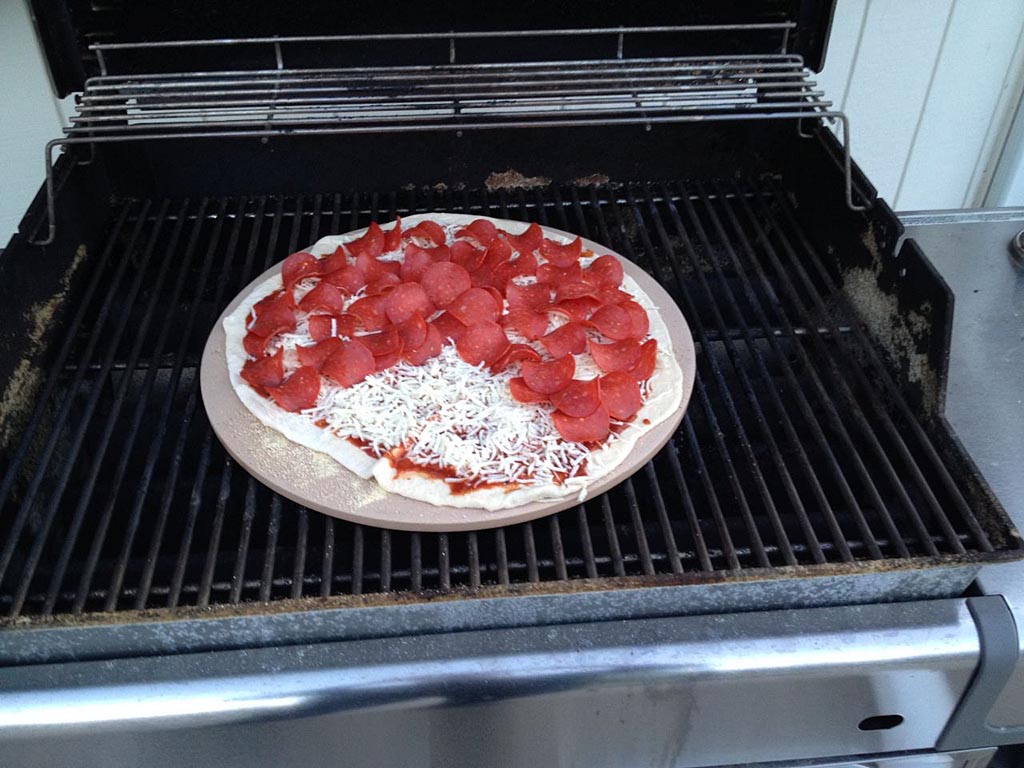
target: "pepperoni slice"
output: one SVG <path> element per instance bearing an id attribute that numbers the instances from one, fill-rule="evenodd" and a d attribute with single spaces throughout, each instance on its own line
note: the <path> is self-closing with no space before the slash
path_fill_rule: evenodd
<path id="1" fill-rule="evenodd" d="M 410 244 L 405 247 L 404 254 L 404 259 L 401 267 L 400 274 L 402 281 L 409 282 L 420 282 L 424 272 L 434 261 L 428 251 L 414 244 Z"/>
<path id="2" fill-rule="evenodd" d="M 434 262 L 446 262 L 451 261 L 451 251 L 447 245 L 442 244 L 434 247 L 424 249 Z"/>
<path id="3" fill-rule="evenodd" d="M 522 234 L 516 235 L 506 232 L 503 233 L 507 238 L 515 250 L 521 254 L 526 254 L 534 252 L 540 247 L 543 236 L 543 232 L 540 226 L 534 221 Z"/>
<path id="4" fill-rule="evenodd" d="M 546 314 L 537 312 L 527 309 L 515 309 L 510 311 L 503 318 L 503 322 L 528 340 L 533 341 L 539 339 L 546 334 L 549 326 L 549 320 Z"/>
<path id="5" fill-rule="evenodd" d="M 573 442 L 589 443 L 598 442 L 605 439 L 610 431 L 610 421 L 608 412 L 604 405 L 600 405 L 594 412 L 585 417 L 575 418 L 558 411 L 552 412 L 552 419 L 556 428 L 563 439 Z"/>
<path id="6" fill-rule="evenodd" d="M 319 275 L 321 270 L 321 262 L 313 255 L 306 252 L 298 252 L 288 256 L 283 262 L 281 271 L 283 284 L 288 288 L 293 287 L 301 279 L 312 276 Z"/>
<path id="7" fill-rule="evenodd" d="M 435 245 L 444 245 L 447 238 L 443 227 L 435 222 L 429 220 L 425 220 L 405 232 L 405 236 L 411 238 L 415 238 L 431 242 Z"/>
<path id="8" fill-rule="evenodd" d="M 626 372 L 611 372 L 601 377 L 601 400 L 607 409 L 610 417 L 622 421 L 632 418 L 640 409 L 643 404 L 638 380 Z"/>
<path id="9" fill-rule="evenodd" d="M 596 292 L 593 287 L 583 282 L 568 282 L 555 285 L 555 301 L 558 302 L 586 297 L 596 297 Z"/>
<path id="10" fill-rule="evenodd" d="M 617 305 L 627 312 L 630 318 L 630 331 L 629 338 L 642 339 L 648 335 L 649 331 L 649 316 L 645 308 L 635 301 L 630 300 Z"/>
<path id="11" fill-rule="evenodd" d="M 619 305 L 605 305 L 594 312 L 589 321 L 593 327 L 606 337 L 613 340 L 618 341 L 626 339 L 635 338 L 634 333 L 633 319 L 628 311 Z"/>
<path id="12" fill-rule="evenodd" d="M 575 359 L 571 356 L 566 356 L 551 361 L 543 362 L 523 361 L 522 368 L 524 381 L 528 387 L 539 394 L 550 395 L 563 389 L 572 381 L 575 371 Z"/>
<path id="13" fill-rule="evenodd" d="M 496 282 L 495 277 L 495 273 L 493 269 L 483 264 L 483 266 L 471 273 L 471 286 L 484 289 L 494 287 Z"/>
<path id="14" fill-rule="evenodd" d="M 279 289 L 257 302 L 252 309 L 252 313 L 257 315 L 272 306 L 278 304 L 294 309 L 296 305 L 293 292 L 290 290 Z"/>
<path id="15" fill-rule="evenodd" d="M 396 326 L 401 340 L 403 349 L 411 350 L 416 348 L 423 344 L 428 334 L 428 326 L 422 314 L 417 311 L 409 318 Z"/>
<path id="16" fill-rule="evenodd" d="M 495 240 L 498 234 L 498 228 L 491 222 L 484 219 L 476 219 L 464 228 L 461 229 L 456 232 L 456 238 L 469 236 L 477 240 L 481 245 L 488 246 Z"/>
<path id="17" fill-rule="evenodd" d="M 456 298 L 471 288 L 471 279 L 468 271 L 457 263 L 447 262 L 437 262 L 427 266 L 424 270 L 420 281 L 428 297 L 433 304 L 439 307 L 446 307 Z"/>
<path id="18" fill-rule="evenodd" d="M 582 240 L 579 237 L 567 244 L 561 244 L 546 238 L 541 241 L 540 248 L 541 255 L 556 266 L 564 268 L 569 267 L 578 260 L 582 252 Z"/>
<path id="19" fill-rule="evenodd" d="M 401 239 L 402 233 L 401 220 L 401 216 L 396 216 L 394 224 L 390 229 L 385 231 L 384 236 L 383 252 L 388 253 L 396 251 L 401 247 Z"/>
<path id="20" fill-rule="evenodd" d="M 385 296 L 383 307 L 387 318 L 395 324 L 406 321 L 418 312 L 425 316 L 431 316 L 435 311 L 434 307 L 422 285 L 412 282 L 406 282 L 397 286 Z"/>
<path id="21" fill-rule="evenodd" d="M 592 262 L 583 273 L 582 280 L 596 287 L 610 287 L 617 288 L 622 282 L 624 275 L 623 267 L 618 259 L 610 255 L 603 255 Z"/>
<path id="22" fill-rule="evenodd" d="M 528 345 L 515 343 L 511 345 L 509 349 L 496 361 L 490 367 L 491 372 L 497 374 L 505 370 L 507 366 L 515 362 L 520 362 L 526 360 L 537 362 L 541 360 L 540 354 L 534 349 Z"/>
<path id="23" fill-rule="evenodd" d="M 633 299 L 632 295 L 615 287 L 605 286 L 597 289 L 596 295 L 602 304 L 619 304 Z"/>
<path id="24" fill-rule="evenodd" d="M 430 322 L 431 326 L 437 329 L 443 341 L 451 340 L 456 341 L 466 332 L 467 326 L 446 311 Z"/>
<path id="25" fill-rule="evenodd" d="M 348 252 L 356 257 L 358 262 L 359 257 L 367 257 L 375 259 L 381 255 L 384 251 L 385 237 L 384 233 L 380 226 L 375 222 L 371 222 L 365 234 L 346 245 Z"/>
<path id="26" fill-rule="evenodd" d="M 495 362 L 504 355 L 510 346 L 508 339 L 501 327 L 494 321 L 478 321 L 468 327 L 466 331 L 456 342 L 456 348 L 461 358 L 470 365 L 491 364 Z"/>
<path id="27" fill-rule="evenodd" d="M 391 291 L 402 282 L 401 278 L 397 275 L 389 273 L 384 273 L 370 282 L 366 287 L 365 295 L 370 296 L 381 296 Z"/>
<path id="28" fill-rule="evenodd" d="M 307 293 L 299 303 L 298 308 L 304 312 L 311 313 L 317 310 L 323 310 L 330 314 L 339 314 L 343 312 L 345 307 L 345 300 L 339 289 L 332 285 L 321 281 L 317 286 Z"/>
<path id="29" fill-rule="evenodd" d="M 596 364 L 605 372 L 622 371 L 627 371 L 634 367 L 640 360 L 641 345 L 635 340 L 625 340 L 606 344 L 590 342 L 589 351 Z"/>
<path id="30" fill-rule="evenodd" d="M 407 346 L 403 352 L 403 356 L 411 365 L 422 365 L 432 358 L 440 354 L 443 344 L 443 340 L 441 334 L 436 326 L 427 324 L 425 337 L 423 343 L 416 347 L 411 349 Z"/>
<path id="31" fill-rule="evenodd" d="M 344 342 L 342 347 L 330 355 L 321 367 L 321 372 L 345 388 L 351 387 L 364 379 L 375 370 L 375 362 L 373 354 L 361 341 L 354 340 Z"/>
<path id="32" fill-rule="evenodd" d="M 629 369 L 629 374 L 638 381 L 643 381 L 651 377 L 655 371 L 657 356 L 657 339 L 650 339 L 641 345 L 639 360 L 636 365 Z"/>
<path id="33" fill-rule="evenodd" d="M 549 310 L 563 315 L 576 322 L 583 322 L 588 320 L 591 316 L 602 304 L 598 299 L 591 297 L 580 297 L 582 298 L 566 300 L 550 307 Z"/>
<path id="34" fill-rule="evenodd" d="M 510 262 L 510 267 L 516 269 L 516 274 L 525 276 L 535 274 L 538 268 L 538 261 L 536 256 L 530 252 L 520 254 Z"/>
<path id="35" fill-rule="evenodd" d="M 574 322 L 570 322 L 541 337 L 540 342 L 553 358 L 560 358 L 568 355 L 579 354 L 585 351 L 587 346 L 586 332 L 581 324 Z"/>
<path id="36" fill-rule="evenodd" d="M 365 273 L 357 267 L 345 265 L 323 276 L 322 282 L 335 286 L 345 294 L 352 295 L 367 284 L 367 279 Z"/>
<path id="37" fill-rule="evenodd" d="M 524 403 L 546 403 L 550 401 L 547 396 L 534 391 L 527 386 L 523 377 L 510 378 L 509 384 L 512 396 L 517 402 Z"/>
<path id="38" fill-rule="evenodd" d="M 446 307 L 447 311 L 465 325 L 474 325 L 482 321 L 495 322 L 500 315 L 501 308 L 490 293 L 483 288 L 473 287 L 462 293 Z"/>
<path id="39" fill-rule="evenodd" d="M 388 354 L 396 351 L 400 351 L 402 347 L 402 342 L 397 326 L 389 325 L 384 330 L 370 334 L 358 336 L 357 340 L 367 348 L 375 357 Z"/>
<path id="40" fill-rule="evenodd" d="M 316 344 L 308 346 L 297 346 L 296 349 L 300 365 L 305 366 L 311 366 L 319 371 L 328 357 L 342 347 L 344 343 L 341 339 L 334 337 L 329 337 Z"/>
<path id="41" fill-rule="evenodd" d="M 368 282 L 371 282 L 389 273 L 397 275 L 401 269 L 401 263 L 396 261 L 383 261 L 369 254 L 361 254 L 356 257 L 356 265 L 364 274 Z"/>
<path id="42" fill-rule="evenodd" d="M 551 263 L 540 264 L 536 269 L 537 282 L 556 286 L 568 283 L 579 283 L 584 281 L 584 274 L 581 266 L 578 262 L 574 262 L 566 268 L 559 267 Z"/>
<path id="43" fill-rule="evenodd" d="M 587 380 L 574 379 L 565 389 L 551 395 L 551 402 L 557 409 L 566 415 L 576 418 L 581 418 L 591 415 L 602 403 L 602 380 L 598 378 Z"/>
<path id="44" fill-rule="evenodd" d="M 346 313 L 338 316 L 315 315 L 309 318 L 308 325 L 310 336 L 315 341 L 322 341 L 328 338 L 344 336 L 349 337 L 353 336 L 356 330 L 362 323 L 356 315 Z"/>
<path id="45" fill-rule="evenodd" d="M 493 270 L 494 269 L 509 262 L 512 256 L 513 252 L 512 248 L 508 241 L 502 238 L 498 238 L 493 240 L 487 248 L 483 264 Z"/>
<path id="46" fill-rule="evenodd" d="M 505 300 L 503 295 L 500 290 L 493 286 L 488 286 L 484 288 L 493 298 L 499 308 L 499 315 L 505 304 Z"/>
<path id="47" fill-rule="evenodd" d="M 451 261 L 464 267 L 468 272 L 472 272 L 478 269 L 482 264 L 486 253 L 486 249 L 477 248 L 467 241 L 457 241 L 450 246 Z"/>
<path id="48" fill-rule="evenodd" d="M 279 386 L 284 379 L 284 373 L 283 348 L 280 348 L 274 355 L 248 361 L 244 364 L 240 374 L 242 379 L 249 383 L 261 395 L 267 396 L 267 388 Z"/>
<path id="49" fill-rule="evenodd" d="M 310 366 L 304 366 L 299 368 L 293 373 L 279 387 L 266 387 L 269 393 L 279 407 L 290 412 L 298 412 L 305 409 L 311 408 L 316 404 L 321 385 L 320 376 L 316 369 Z"/>
<path id="50" fill-rule="evenodd" d="M 357 300 L 349 306 L 348 311 L 359 319 L 364 329 L 368 331 L 377 331 L 382 329 L 387 322 L 384 307 L 385 296 L 369 296 Z"/>
<path id="51" fill-rule="evenodd" d="M 248 355 L 254 357 L 260 357 L 264 355 L 269 338 L 265 336 L 259 336 L 249 331 L 243 339 L 243 347 Z"/>
<path id="52" fill-rule="evenodd" d="M 282 295 L 261 308 L 257 305 L 254 309 L 255 319 L 248 330 L 258 336 L 270 337 L 278 333 L 291 331 L 296 328 L 297 322 L 294 310 L 290 307 L 291 301 L 291 296 Z"/>
<path id="53" fill-rule="evenodd" d="M 522 286 L 510 281 L 505 287 L 505 294 L 510 310 L 523 308 L 536 311 L 548 305 L 550 301 L 551 293 L 549 286 L 537 284 Z"/>
<path id="54" fill-rule="evenodd" d="M 326 275 L 348 266 L 348 256 L 343 246 L 338 246 L 333 253 L 320 258 L 320 275 Z"/>
<path id="55" fill-rule="evenodd" d="M 391 367 L 401 361 L 403 356 L 402 350 L 400 349 L 380 355 L 374 355 L 375 367 L 375 372 L 381 372 Z"/>

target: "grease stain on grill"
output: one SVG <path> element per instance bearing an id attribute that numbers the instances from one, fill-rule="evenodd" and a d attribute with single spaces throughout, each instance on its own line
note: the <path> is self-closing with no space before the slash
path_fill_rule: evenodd
<path id="1" fill-rule="evenodd" d="M 55 320 L 63 305 L 72 279 L 87 255 L 86 245 L 79 245 L 67 269 L 62 276 L 56 293 L 45 301 L 35 304 L 26 311 L 24 316 L 29 325 L 27 356 L 21 360 L 0 396 L 0 447 L 5 447 L 17 436 L 27 419 L 36 394 L 42 383 L 43 372 L 31 362 L 43 349 L 48 334 L 54 330 Z"/>
<path id="2" fill-rule="evenodd" d="M 519 189 L 529 190 L 541 188 L 551 184 L 551 179 L 544 177 L 529 177 L 514 169 L 509 169 L 503 172 L 492 172 L 486 179 L 484 183 L 487 190 L 491 191 Z"/>
<path id="3" fill-rule="evenodd" d="M 928 316 L 931 312 L 931 304 L 925 301 L 917 310 L 900 310 L 897 296 L 881 289 L 874 271 L 863 268 L 852 268 L 843 272 L 843 291 L 870 332 L 888 352 L 898 358 L 897 362 L 905 374 L 908 382 L 920 386 L 923 392 L 934 392 L 937 387 L 935 372 L 923 347 L 923 340 L 931 330 L 932 322 Z"/>

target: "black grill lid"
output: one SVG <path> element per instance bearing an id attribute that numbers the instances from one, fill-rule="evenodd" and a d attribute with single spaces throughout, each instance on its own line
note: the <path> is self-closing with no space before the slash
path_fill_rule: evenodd
<path id="1" fill-rule="evenodd" d="M 834 8 L 834 0 L 691 0 L 669 3 L 659 0 L 633 0 L 626 2 L 553 3 L 548 0 L 529 0 L 484 4 L 455 0 L 438 3 L 344 2 L 333 0 L 305 0 L 300 3 L 253 3 L 242 0 L 165 0 L 156 4 L 130 0 L 30 0 L 56 89 L 61 97 L 83 89 L 85 79 L 99 73 L 98 61 L 88 46 L 97 43 L 319 35 L 502 30 L 604 28 L 652 26 L 765 24 L 792 22 L 787 49 L 802 55 L 810 68 L 821 71 Z M 777 30 L 737 29 L 648 39 L 646 55 L 658 55 L 660 50 L 697 55 L 769 52 L 778 47 Z M 586 55 L 586 46 L 594 45 L 593 38 L 559 38 L 555 47 L 549 39 L 534 41 L 537 55 L 577 58 Z M 324 58 L 323 66 L 350 66 L 365 63 L 371 52 L 365 45 L 323 47 L 314 52 Z M 193 70 L 227 69 L 246 53 L 238 48 L 207 51 L 193 62 Z M 181 61 L 161 61 L 163 57 L 179 57 L 176 51 L 155 49 L 142 66 L 159 70 L 181 67 Z M 523 59 L 524 50 L 508 51 L 507 60 Z M 402 54 L 401 46 L 388 46 L 399 61 Z M 501 60 L 502 51 L 487 50 L 488 55 Z"/>

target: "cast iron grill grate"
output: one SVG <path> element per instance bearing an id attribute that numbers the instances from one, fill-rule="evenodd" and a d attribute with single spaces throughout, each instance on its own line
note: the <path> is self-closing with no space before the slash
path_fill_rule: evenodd
<path id="1" fill-rule="evenodd" d="M 91 259 L 92 272 L 26 434 L 0 482 L 0 612 L 9 617 L 223 604 L 345 594 L 444 592 L 571 580 L 645 575 L 647 584 L 724 572 L 782 573 L 779 568 L 892 561 L 953 562 L 994 549 L 932 441 L 950 438 L 915 419 L 860 327 L 836 299 L 838 279 L 813 249 L 777 179 L 753 182 L 671 183 L 481 191 L 436 189 L 388 193 L 173 201 L 127 200 L 117 203 L 104 250 Z M 208 331 L 229 299 L 267 266 L 323 235 L 426 210 L 450 210 L 538 221 L 604 242 L 651 272 L 682 307 L 698 342 L 698 379 L 687 416 L 675 437 L 644 469 L 613 491 L 545 520 L 477 533 L 425 535 L 363 528 L 307 511 L 263 488 L 230 460 L 210 430 L 198 393 L 197 365 Z"/>

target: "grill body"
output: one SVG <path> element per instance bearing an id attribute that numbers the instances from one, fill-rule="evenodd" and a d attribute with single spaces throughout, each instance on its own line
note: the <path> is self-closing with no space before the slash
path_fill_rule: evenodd
<path id="1" fill-rule="evenodd" d="M 718 585 L 739 577 L 746 595 L 722 608 L 753 607 L 768 598 L 748 584 L 786 580 L 791 605 L 957 594 L 983 562 L 1014 554 L 1017 544 L 1003 515 L 941 418 L 952 297 L 911 241 L 895 250 L 901 227 L 881 201 L 867 214 L 844 207 L 837 146 L 828 134 L 802 139 L 790 125 L 700 132 L 693 128 L 548 131 L 469 138 L 441 137 L 405 147 L 387 137 L 329 138 L 306 144 L 205 147 L 160 143 L 122 148 L 101 165 L 71 167 L 65 185 L 110 185 L 114 196 L 100 220 L 86 218 L 76 233 L 72 211 L 59 237 L 83 240 L 82 258 L 66 288 L 65 323 L 47 328 L 53 341 L 38 353 L 40 405 L 19 412 L 25 435 L 8 442 L 3 600 L 8 617 L 211 606 L 320 597 L 395 599 L 518 588 L 563 593 L 583 585 Z M 209 429 L 198 395 L 196 369 L 203 343 L 222 306 L 265 266 L 325 234 L 423 210 L 450 210 L 540 221 L 603 241 L 659 278 L 693 324 L 701 356 L 693 406 L 676 438 L 639 474 L 615 491 L 545 521 L 479 534 L 420 535 L 367 529 L 318 517 L 268 492 L 231 463 Z M 250 154 L 263 154 L 268 165 L 312 170 L 331 157 L 328 173 L 294 171 L 287 194 L 237 194 L 259 163 Z M 12 290 L 36 254 L 16 242 L 4 262 Z M 17 325 L 36 321 L 12 302 L 10 372 L 20 365 Z M 380 190 L 316 193 L 328 178 L 350 189 L 371 178 Z M 641 158 L 662 159 L 648 176 L 635 180 Z M 841 582 L 862 575 L 856 591 Z M 791 158 L 770 169 L 769 158 Z M 413 157 L 439 158 L 412 166 Z"/>
<path id="2" fill-rule="evenodd" d="M 196 129 L 173 140 L 145 134 L 127 106 L 118 141 L 96 142 L 81 125 L 0 261 L 0 365 L 4 410 L 0 431 L 0 680 L 0 737 L 19 764 L 48 758 L 43 743 L 101 765 L 179 760 L 309 765 L 344 753 L 353 764 L 601 764 L 712 765 L 940 750 L 950 765 L 984 765 L 998 739 L 975 722 L 978 704 L 1005 672 L 1012 619 L 1000 597 L 962 598 L 980 567 L 1021 557 L 1020 537 L 943 417 L 953 300 L 950 290 L 844 151 L 845 142 L 822 125 L 832 114 L 807 85 L 807 114 L 720 120 L 711 106 L 663 105 L 672 122 L 614 103 L 607 124 L 558 116 L 503 124 L 317 133 L 270 124 L 236 135 Z M 199 394 L 197 365 L 212 324 L 233 295 L 266 267 L 322 236 L 432 209 L 536 221 L 598 240 L 635 261 L 661 282 L 689 319 L 699 352 L 693 404 L 674 438 L 645 468 L 613 491 L 542 521 L 477 533 L 426 535 L 366 528 L 313 514 L 263 488 L 230 460 L 209 429 Z M 60 91 L 98 88 L 108 75 L 102 44 L 215 36 L 226 20 L 212 6 L 190 17 L 179 2 L 160 7 L 36 2 L 40 28 Z M 680 19 L 660 4 L 637 4 L 636 24 L 701 23 L 712 28 L 683 51 L 694 56 L 795 56 L 813 70 L 821 64 L 832 4 L 777 0 L 750 17 L 731 3 L 691 3 L 692 18 Z M 440 33 L 477 29 L 457 3 L 432 18 L 353 15 L 345 21 L 358 33 Z M 307 45 L 331 67 L 408 66 L 401 46 L 374 45 Z M 305 10 L 289 22 L 277 10 L 243 15 L 238 35 L 301 34 Z M 553 48 L 523 35 L 524 50 L 458 39 L 459 54 L 521 62 Z M 181 64 L 155 46 L 133 51 L 125 78 L 176 71 Z M 195 70 L 256 65 L 241 52 L 215 47 L 195 51 Z M 679 54 L 656 36 L 638 53 L 620 38 L 620 49 L 654 58 Z M 568 35 L 562 55 L 575 63 L 590 44 Z M 621 23 L 621 11 L 594 9 L 594 25 Z M 748 725 L 763 719 L 777 739 L 766 745 Z M 724 30 L 741 19 L 768 26 Z M 571 27 L 555 10 L 545 23 Z"/>

